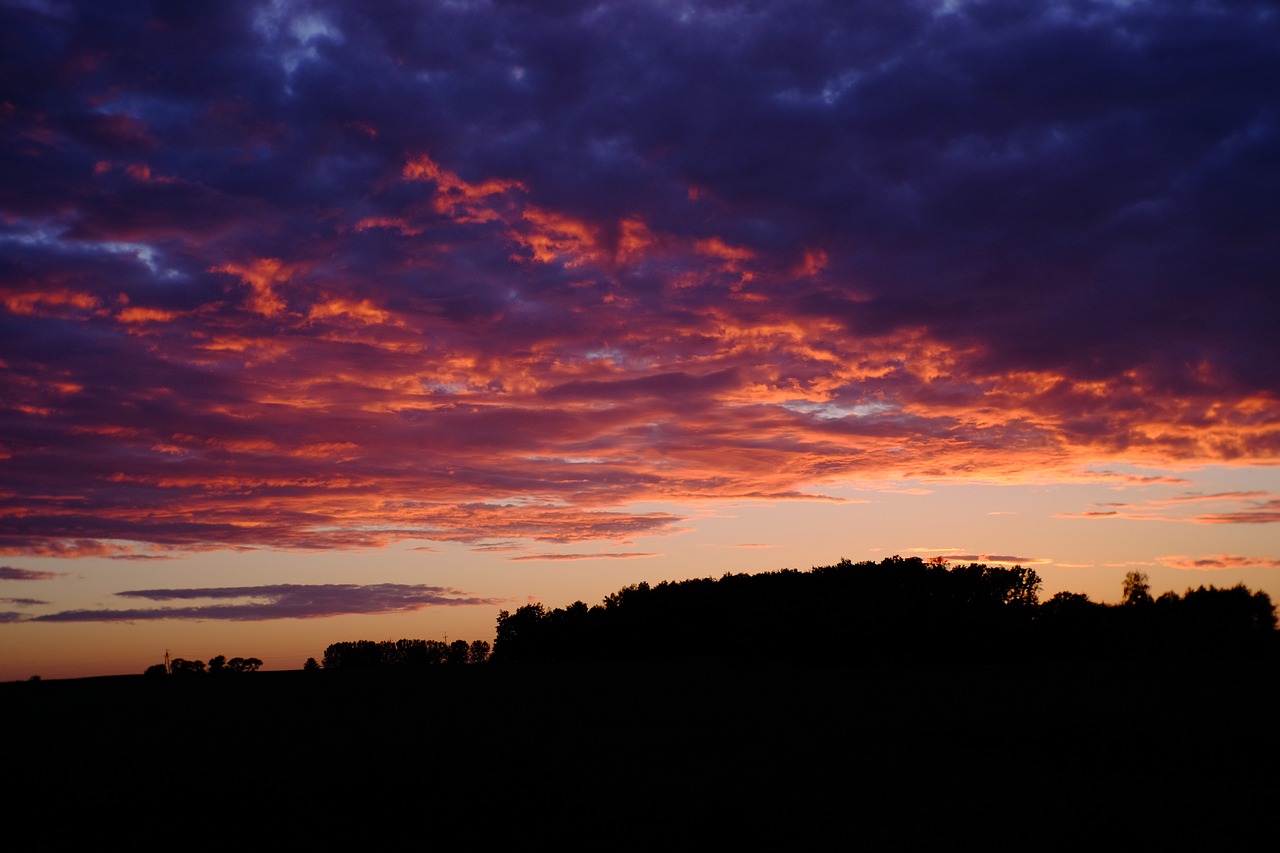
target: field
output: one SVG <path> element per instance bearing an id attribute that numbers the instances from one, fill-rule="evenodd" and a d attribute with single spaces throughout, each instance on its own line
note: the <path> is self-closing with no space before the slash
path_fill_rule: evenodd
<path id="1" fill-rule="evenodd" d="M 1040 667 L 623 665 L 599 666 L 447 666 L 411 676 L 338 677 L 338 673 L 268 672 L 236 676 L 146 679 L 139 676 L 0 685 L 10 742 L 11 827 L 51 802 L 60 805 L 55 833 L 144 843 L 179 839 L 183 847 L 218 848 L 241 838 L 282 843 L 496 847 L 516 844 L 604 850 L 665 848 L 882 850 L 944 847 L 973 842 L 999 849 L 1048 849 L 1117 842 L 1147 847 L 1232 849 L 1259 832 L 1272 839 L 1280 739 L 1275 712 L 1280 683 L 1275 663 L 1242 661 L 1229 664 L 1074 663 Z"/>

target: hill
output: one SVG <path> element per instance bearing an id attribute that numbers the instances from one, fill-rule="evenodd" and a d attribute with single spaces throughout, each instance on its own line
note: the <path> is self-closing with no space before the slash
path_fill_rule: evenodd
<path id="1" fill-rule="evenodd" d="M 485 847 L 545 840 L 562 849 L 631 849 L 730 845 L 747 849 L 901 849 L 968 844 L 1051 849 L 1104 840 L 1226 849 L 1258 828 L 1275 802 L 1280 736 L 1273 723 L 1278 673 L 1274 663 L 1136 666 L 1116 663 L 1037 666 L 897 665 L 574 664 L 443 667 L 416 674 L 258 673 L 234 680 L 121 678 L 0 685 L 10 731 L 12 776 L 24 780 L 10 813 L 31 815 L 46 802 L 72 804 L 71 834 L 100 834 L 141 845 L 175 837 L 198 849 L 248 837 L 256 843 L 389 844 L 400 838 L 461 838 Z"/>

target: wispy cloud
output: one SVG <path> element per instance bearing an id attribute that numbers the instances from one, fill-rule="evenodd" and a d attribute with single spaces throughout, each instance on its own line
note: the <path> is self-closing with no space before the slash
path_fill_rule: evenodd
<path id="1" fill-rule="evenodd" d="M 353 614 L 377 614 L 411 611 L 429 607 L 498 604 L 497 599 L 479 597 L 450 588 L 424 585 L 386 584 L 333 584 L 311 585 L 283 584 L 245 587 L 135 590 L 118 592 L 117 596 L 163 602 L 193 600 L 237 600 L 235 604 L 205 604 L 179 607 L 169 606 L 141 609 L 70 610 L 30 617 L 29 622 L 129 622 L 166 619 L 256 621 L 291 618 L 304 619 Z"/>
<path id="2" fill-rule="evenodd" d="M 536 561 L 572 561 L 606 559 L 637 559 L 658 557 L 663 556 L 659 553 L 621 552 L 613 553 L 553 553 L 524 555 L 507 558 L 508 560 L 521 562 Z"/>
<path id="3" fill-rule="evenodd" d="M 1113 502 L 1094 504 L 1098 509 L 1075 513 L 1056 513 L 1055 518 L 1115 518 L 1203 524 L 1263 524 L 1280 522 L 1280 498 L 1262 490 L 1205 494 L 1185 494 L 1162 498 L 1153 498 L 1137 503 Z M 1201 512 L 1194 507 L 1206 503 L 1223 503 L 1236 504 L 1232 509 L 1216 512 Z"/>
<path id="4" fill-rule="evenodd" d="M 1235 511 L 1202 514 L 1196 517 L 1195 522 L 1205 524 L 1264 524 L 1280 522 L 1280 498 L 1271 497 L 1267 499 L 1250 501 L 1243 507 Z"/>
<path id="5" fill-rule="evenodd" d="M 62 573 L 47 571 L 32 570 L 7 566 L 0 566 L 0 581 L 6 580 L 21 581 L 50 580 L 62 576 Z"/>
<path id="6" fill-rule="evenodd" d="M 1157 558 L 1161 564 L 1180 569 L 1213 571 L 1218 570 L 1256 567 L 1271 568 L 1280 568 L 1280 558 L 1252 557 L 1238 555 L 1220 554 L 1195 558 L 1183 556 L 1166 556 Z"/>
<path id="7" fill-rule="evenodd" d="M 1049 559 L 1032 557 L 994 554 L 958 554 L 954 555 L 948 554 L 947 559 L 953 562 L 1012 564 L 1019 564 L 1025 566 L 1053 562 Z"/>

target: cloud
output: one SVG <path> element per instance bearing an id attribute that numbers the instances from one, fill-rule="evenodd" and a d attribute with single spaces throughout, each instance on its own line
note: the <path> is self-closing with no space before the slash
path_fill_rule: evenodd
<path id="1" fill-rule="evenodd" d="M 1124 517 L 1119 512 L 1112 510 L 1096 510 L 1077 513 L 1057 513 L 1052 516 L 1054 518 L 1060 518 L 1075 519 L 1079 518 L 1086 519 L 1113 518 L 1119 518 Z"/>
<path id="2" fill-rule="evenodd" d="M 62 573 L 25 569 L 16 567 L 4 566 L 0 566 L 0 581 L 7 580 L 27 581 L 36 580 L 50 580 L 62 576 Z"/>
<path id="3" fill-rule="evenodd" d="M 1280 558 L 1251 557 L 1236 555 L 1221 554 L 1196 558 L 1181 556 L 1166 556 L 1157 558 L 1161 564 L 1174 568 L 1192 570 L 1204 570 L 1208 571 L 1254 567 L 1271 568 L 1280 568 Z"/>
<path id="4" fill-rule="evenodd" d="M 1174 485 L 1181 486 L 1190 485 L 1192 481 L 1179 477 L 1168 475 L 1146 475 L 1108 470 L 1092 470 L 1088 472 L 1100 478 L 1118 480 L 1122 486 Z"/>
<path id="5" fill-rule="evenodd" d="M 1250 500 L 1269 497 L 1268 493 L 1260 491 L 1233 491 L 1208 494 L 1194 493 L 1175 496 L 1168 498 L 1150 501 L 1155 504 L 1166 503 L 1184 503 Z"/>
<path id="6" fill-rule="evenodd" d="M 606 559 L 632 559 L 658 557 L 663 555 L 656 553 L 622 552 L 615 553 L 555 553 L 524 555 L 507 558 L 511 561 L 572 561 Z"/>
<path id="7" fill-rule="evenodd" d="M 1237 491 L 1208 494 L 1191 494 L 1149 499 L 1140 503 L 1117 502 L 1097 505 L 1109 508 L 1076 513 L 1055 514 L 1054 518 L 1121 518 L 1139 520 L 1171 521 L 1199 524 L 1263 524 L 1280 522 L 1280 499 L 1268 492 L 1254 491 Z M 1194 511 L 1194 505 L 1208 502 L 1235 503 L 1236 507 L 1227 511 L 1206 513 Z"/>
<path id="8" fill-rule="evenodd" d="M 954 555 L 948 554 L 947 559 L 954 562 L 1016 564 L 1025 566 L 1053 562 L 1049 559 L 1022 556 L 975 554 Z"/>
<path id="9" fill-rule="evenodd" d="M 1178 485 L 1177 478 L 1114 473 L 1119 466 L 1271 465 L 1280 457 L 1280 365 L 1274 357 L 1280 138 L 1272 81 L 1280 23 L 1264 4 L 964 3 L 940 17 L 926 4 L 760 2 L 749 6 L 641 4 L 422 4 L 321 1 L 258 12 L 238 3 L 173 8 L 112 2 L 0 9 L 0 79 L 12 81 L 0 98 L 0 296 L 0 555 L 158 559 L 201 548 L 317 550 L 378 547 L 408 539 L 481 548 L 625 540 L 680 531 L 681 515 L 633 510 L 655 502 L 810 499 L 849 481 L 1114 482 L 1121 486 Z M 1199 523 L 1272 523 L 1278 510 L 1262 497 Z M 1185 512 L 1140 504 L 1085 513 L 1089 517 L 1180 517 Z"/>
<path id="10" fill-rule="evenodd" d="M 1196 523 L 1211 524 L 1263 524 L 1280 522 L 1280 498 L 1272 498 L 1264 500 L 1250 501 L 1248 505 L 1238 511 L 1217 513 L 1208 513 L 1197 516 Z"/>
<path id="11" fill-rule="evenodd" d="M 300 585 L 288 584 L 247 587 L 134 590 L 115 593 L 122 597 L 164 602 L 195 599 L 238 600 L 236 604 L 205 604 L 196 606 L 117 610 L 72 610 L 30 617 L 29 622 L 129 622 L 165 619 L 255 621 L 290 618 L 301 619 L 353 614 L 379 614 L 412 611 L 435 606 L 491 605 L 501 603 L 496 599 L 478 597 L 445 587 L 386 583 L 365 585 L 345 584 Z"/>

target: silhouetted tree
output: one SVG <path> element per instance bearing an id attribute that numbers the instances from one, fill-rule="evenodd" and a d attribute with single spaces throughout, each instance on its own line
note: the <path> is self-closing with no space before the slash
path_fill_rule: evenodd
<path id="1" fill-rule="evenodd" d="M 163 663 L 151 665 L 145 670 L 144 675 L 148 677 L 162 677 L 167 675 L 168 671 Z"/>
<path id="2" fill-rule="evenodd" d="M 1055 594 L 1043 605 L 1046 610 L 1055 611 L 1070 611 L 1084 609 L 1090 609 L 1096 605 L 1090 600 L 1087 594 L 1076 593 L 1064 591 Z"/>
<path id="3" fill-rule="evenodd" d="M 494 661 L 513 662 L 536 662 L 542 660 L 542 649 L 544 645 L 541 627 L 547 615 L 541 603 L 533 603 L 519 607 L 513 614 L 504 610 L 499 612 L 495 640 L 493 648 L 493 657 Z"/>
<path id="4" fill-rule="evenodd" d="M 233 672 L 241 673 L 248 672 L 255 672 L 263 665 L 263 661 L 254 657 L 245 658 L 235 657 L 226 662 L 226 667 Z"/>
<path id="5" fill-rule="evenodd" d="M 1273 641 L 1277 622 L 1275 608 L 1266 592 L 1252 592 L 1242 584 L 1229 588 L 1220 588 L 1210 585 L 1187 590 L 1180 600 L 1172 594 L 1161 595 L 1155 608 L 1159 619 L 1160 639 L 1163 645 L 1184 654 L 1199 655 L 1229 652 L 1247 653 L 1267 648 Z"/>
<path id="6" fill-rule="evenodd" d="M 198 660 L 189 660 L 181 658 L 173 658 L 170 663 L 170 674 L 183 676 L 201 674 L 205 673 L 205 662 Z"/>
<path id="7" fill-rule="evenodd" d="M 464 640 L 458 639 L 449 644 L 446 656 L 446 662 L 452 664 L 466 664 L 468 656 L 468 643 Z"/>
<path id="8" fill-rule="evenodd" d="M 310 672 L 319 672 L 321 668 L 319 664 L 314 657 L 308 657 L 303 666 L 303 671 Z"/>
<path id="9" fill-rule="evenodd" d="M 1122 582 L 1122 604 L 1131 606 L 1136 605 L 1145 605 L 1153 602 L 1150 590 L 1149 578 L 1145 573 L 1137 571 L 1129 571 Z"/>
<path id="10" fill-rule="evenodd" d="M 377 668 L 383 664 L 382 650 L 377 642 L 362 640 L 361 641 L 345 642 L 332 644 L 326 648 L 323 658 L 323 666 L 325 670 L 368 670 Z"/>
<path id="11" fill-rule="evenodd" d="M 457 640 L 450 644 L 434 640 L 402 639 L 397 641 L 357 641 L 331 644 L 325 651 L 323 666 L 325 670 L 339 670 L 348 672 L 387 669 L 407 670 L 449 663 L 471 663 L 471 650 L 473 645 L 464 640 Z M 488 643 L 482 643 L 487 657 Z"/>
<path id="12" fill-rule="evenodd" d="M 226 666 L 227 661 L 224 655 L 217 655 L 209 660 L 208 665 L 208 671 L 213 674 L 217 674 L 222 672 Z"/>
<path id="13" fill-rule="evenodd" d="M 484 663 L 489 659 L 490 651 L 490 644 L 486 641 L 480 640 L 476 640 L 471 642 L 468 648 L 467 663 L 472 664 L 479 664 Z"/>

